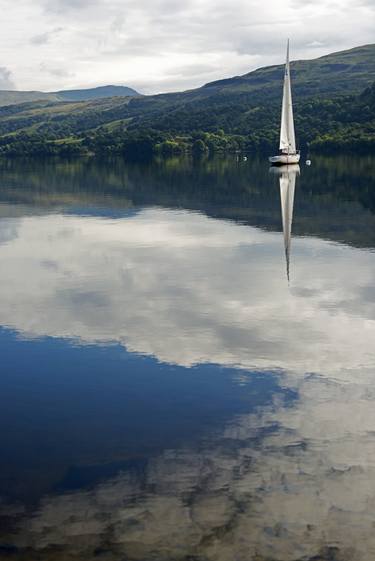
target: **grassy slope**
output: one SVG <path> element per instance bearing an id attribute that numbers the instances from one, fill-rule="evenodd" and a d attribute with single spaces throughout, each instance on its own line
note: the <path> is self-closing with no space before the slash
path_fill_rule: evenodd
<path id="1" fill-rule="evenodd" d="M 27 132 L 36 132 L 45 133 L 47 128 L 56 129 L 56 133 L 65 125 L 69 125 L 73 132 L 90 129 L 105 123 L 114 121 L 123 113 L 127 115 L 127 108 L 130 98 L 115 97 L 100 100 L 76 102 L 56 102 L 42 101 L 0 108 L 0 136 L 4 136 L 22 131 Z"/>
<path id="2" fill-rule="evenodd" d="M 54 92 L 60 101 L 79 101 L 92 100 L 111 97 L 118 96 L 140 96 L 138 92 L 131 88 L 123 86 L 117 86 L 110 85 L 88 89 L 69 90 L 65 90 Z"/>
<path id="3" fill-rule="evenodd" d="M 315 96 L 319 94 L 339 95 L 351 93 L 358 94 L 367 86 L 375 80 L 375 45 L 371 44 L 331 54 L 316 59 L 295 61 L 291 63 L 291 71 L 295 96 Z M 241 76 L 210 83 L 202 88 L 224 92 L 251 92 L 272 97 L 280 94 L 280 85 L 283 74 L 283 65 L 262 68 Z"/>
<path id="4" fill-rule="evenodd" d="M 36 91 L 22 91 L 0 90 L 0 106 L 6 106 L 10 105 L 42 100 L 47 101 L 58 101 L 59 99 L 57 95 L 53 93 L 48 93 Z"/>
<path id="5" fill-rule="evenodd" d="M 87 89 L 65 90 L 54 92 L 26 91 L 22 91 L 0 90 L 0 106 L 15 105 L 23 103 L 38 101 L 55 101 L 57 102 L 94 100 L 116 96 L 136 96 L 141 95 L 131 88 L 123 86 L 104 86 L 95 88 Z"/>

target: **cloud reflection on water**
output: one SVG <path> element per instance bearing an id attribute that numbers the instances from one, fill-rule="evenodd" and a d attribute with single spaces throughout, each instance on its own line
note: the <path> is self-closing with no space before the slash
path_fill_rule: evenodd
<path id="1" fill-rule="evenodd" d="M 46 498 L 33 518 L 23 523 L 15 542 L 19 548 L 30 544 L 45 559 L 60 559 L 59 555 L 71 554 L 73 559 L 90 559 L 99 550 L 110 559 L 189 559 L 229 561 L 234 558 L 240 561 L 257 560 L 367 560 L 375 554 L 374 521 L 374 498 L 375 462 L 372 427 L 375 420 L 373 402 L 353 384 L 343 389 L 340 384 L 322 382 L 318 377 L 309 377 L 300 386 L 302 401 L 291 408 L 285 406 L 282 400 L 256 414 L 239 416 L 224 431 L 204 440 L 198 447 L 166 451 L 149 462 L 142 472 L 128 471 L 90 490 Z"/>
<path id="2" fill-rule="evenodd" d="M 288 407 L 281 399 L 253 414 L 234 418 L 221 432 L 206 436 L 200 447 L 169 450 L 151 459 L 143 473 L 128 472 L 86 491 L 47 497 L 34 517 L 22 521 L 16 542 L 19 547 L 28 545 L 59 560 L 57 546 L 79 559 L 91 559 L 95 551 L 102 551 L 108 559 L 201 559 L 227 561 L 311 559 L 320 552 L 323 559 L 364 561 L 375 556 L 374 517 L 375 496 L 374 397 L 373 383 L 375 358 L 374 254 L 313 238 L 294 239 L 292 287 L 286 283 L 281 235 L 182 211 L 178 212 L 154 208 L 122 220 L 55 215 L 17 219 L 17 235 L 0 246 L 0 324 L 16 330 L 22 337 L 65 337 L 79 344 L 119 342 L 131 351 L 154 356 L 161 361 L 187 366 L 205 362 L 251 369 L 273 368 L 282 370 L 284 386 L 298 391 L 298 400 Z"/>
<path id="3" fill-rule="evenodd" d="M 290 290 L 287 285 L 283 268 L 282 243 L 278 234 L 208 218 L 198 214 L 151 209 L 124 220 L 106 220 L 98 218 L 65 216 L 28 217 L 17 221 L 17 236 L 0 247 L 0 257 L 3 265 L 0 277 L 0 324 L 16 330 L 25 337 L 64 337 L 83 343 L 119 342 L 132 351 L 152 355 L 162 361 L 186 366 L 206 362 L 250 368 L 278 368 L 294 372 L 327 372 L 332 376 L 353 369 L 374 366 L 375 357 L 371 347 L 375 332 L 375 314 L 373 278 L 375 264 L 373 254 L 312 238 L 295 239 L 294 272 Z"/>

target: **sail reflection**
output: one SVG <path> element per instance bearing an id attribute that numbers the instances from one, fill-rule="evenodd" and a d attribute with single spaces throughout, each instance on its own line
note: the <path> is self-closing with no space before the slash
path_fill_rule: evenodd
<path id="1" fill-rule="evenodd" d="M 290 281 L 290 263 L 291 241 L 294 203 L 296 176 L 300 174 L 300 168 L 298 164 L 276 168 L 274 167 L 269 170 L 279 175 L 282 222 L 285 253 L 288 284 Z"/>

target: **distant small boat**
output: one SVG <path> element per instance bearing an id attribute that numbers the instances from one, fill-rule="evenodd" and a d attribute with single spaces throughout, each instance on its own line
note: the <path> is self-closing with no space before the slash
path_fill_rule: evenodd
<path id="1" fill-rule="evenodd" d="M 269 158 L 270 163 L 274 165 L 280 165 L 297 164 L 300 159 L 300 153 L 296 149 L 292 100 L 289 56 L 289 41 L 288 39 L 287 48 L 287 52 L 285 68 L 282 107 L 280 135 L 279 153 L 277 156 L 273 156 Z"/>

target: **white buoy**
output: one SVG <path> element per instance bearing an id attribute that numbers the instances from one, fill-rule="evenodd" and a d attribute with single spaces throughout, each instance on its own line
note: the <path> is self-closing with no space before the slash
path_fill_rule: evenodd
<path id="1" fill-rule="evenodd" d="M 243 158 L 243 161 L 247 161 L 247 157 L 245 155 Z"/>
<path id="2" fill-rule="evenodd" d="M 309 160 L 305 160 L 307 161 L 305 162 L 307 166 L 310 166 L 311 164 L 311 160 L 307 159 Z"/>

